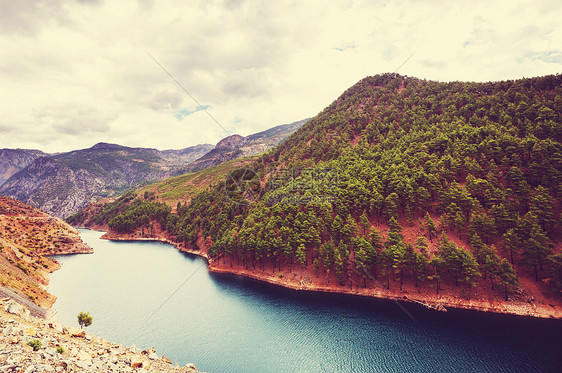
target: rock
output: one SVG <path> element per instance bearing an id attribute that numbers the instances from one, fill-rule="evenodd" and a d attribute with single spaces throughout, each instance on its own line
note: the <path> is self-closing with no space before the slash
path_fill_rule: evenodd
<path id="1" fill-rule="evenodd" d="M 25 307 L 12 300 L 11 300 L 6 303 L 4 308 L 6 312 L 23 317 L 25 317 L 29 316 L 29 310 Z"/>
<path id="2" fill-rule="evenodd" d="M 155 353 L 155 349 L 153 346 L 152 348 L 146 349 L 142 351 L 142 354 L 147 355 L 149 355 L 151 353 Z"/>
<path id="3" fill-rule="evenodd" d="M 11 325 L 8 325 L 5 329 L 4 327 L 3 334 L 6 335 L 11 335 L 13 333 L 14 329 L 15 328 Z"/>
<path id="4" fill-rule="evenodd" d="M 161 360 L 165 362 L 165 363 L 172 364 L 172 361 L 170 359 L 163 355 L 161 358 Z"/>
<path id="5" fill-rule="evenodd" d="M 89 367 L 93 364 L 89 361 L 80 360 L 75 363 L 79 368 L 86 370 L 89 370 Z"/>
<path id="6" fill-rule="evenodd" d="M 71 335 L 71 336 L 75 337 L 79 337 L 84 338 L 86 335 L 85 331 L 81 329 L 75 329 L 77 330 L 72 330 Z"/>
<path id="7" fill-rule="evenodd" d="M 151 352 L 150 354 L 149 352 L 148 358 L 152 360 L 158 360 L 158 356 L 155 352 Z"/>
<path id="8" fill-rule="evenodd" d="M 140 357 L 136 356 L 131 359 L 131 368 L 139 368 L 143 366 L 144 359 L 143 359 Z"/>
<path id="9" fill-rule="evenodd" d="M 49 327 L 53 329 L 58 333 L 64 334 L 64 329 L 61 325 L 54 323 L 49 323 Z"/>
<path id="10" fill-rule="evenodd" d="M 31 328 L 27 328 L 24 333 L 25 333 L 25 335 L 33 336 L 37 335 L 37 330 L 33 327 L 29 327 Z"/>
<path id="11" fill-rule="evenodd" d="M 91 360 L 92 358 L 90 354 L 89 354 L 85 351 L 84 350 L 80 350 L 77 355 L 76 357 L 80 360 Z"/>
<path id="12" fill-rule="evenodd" d="M 13 344 L 18 344 L 20 341 L 20 337 L 18 336 L 14 336 L 16 337 L 11 338 L 10 343 Z"/>
<path id="13" fill-rule="evenodd" d="M 97 358 L 92 360 L 92 365 L 96 372 L 97 371 L 102 371 L 103 369 L 102 370 L 104 363 L 99 359 Z"/>
<path id="14" fill-rule="evenodd" d="M 30 365 L 24 372 L 24 373 L 28 373 L 51 372 L 55 372 L 55 368 L 49 365 L 45 364 L 39 364 L 35 365 Z"/>

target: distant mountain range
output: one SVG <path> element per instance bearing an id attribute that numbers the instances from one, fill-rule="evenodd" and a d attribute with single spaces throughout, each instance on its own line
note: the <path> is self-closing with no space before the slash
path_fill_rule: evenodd
<path id="1" fill-rule="evenodd" d="M 38 150 L 16 149 L 0 149 L 0 194 L 17 199 L 57 217 L 68 217 L 81 209 L 87 204 L 100 198 L 116 196 L 128 189 L 139 186 L 144 183 L 207 168 L 239 157 L 257 154 L 268 150 L 277 145 L 307 121 L 305 120 L 272 128 L 246 137 L 235 135 L 223 139 L 214 147 L 209 144 L 198 145 L 178 150 L 161 150 L 146 148 L 132 148 L 115 144 L 99 143 L 90 148 L 55 154 L 47 154 Z"/>

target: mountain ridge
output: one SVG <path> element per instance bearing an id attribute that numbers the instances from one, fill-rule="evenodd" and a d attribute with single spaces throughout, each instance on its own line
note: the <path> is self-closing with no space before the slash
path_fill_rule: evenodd
<path id="1" fill-rule="evenodd" d="M 16 198 L 59 217 L 67 217 L 75 213 L 89 203 L 99 198 L 116 196 L 126 190 L 149 182 L 188 172 L 186 165 L 194 163 L 201 169 L 240 157 L 262 152 L 276 145 L 297 128 L 299 121 L 291 124 L 274 127 L 274 131 L 267 130 L 258 133 L 259 137 L 248 141 L 237 142 L 232 139 L 246 139 L 238 135 L 223 139 L 215 146 L 208 144 L 201 144 L 177 150 L 172 149 L 160 150 L 152 148 L 132 147 L 104 142 L 100 142 L 89 148 L 74 150 L 68 152 L 49 154 L 33 150 L 18 150 L 4 149 L 0 154 L 0 176 L 6 178 L 0 185 L 0 194 Z M 217 149 L 220 156 L 208 155 Z"/>

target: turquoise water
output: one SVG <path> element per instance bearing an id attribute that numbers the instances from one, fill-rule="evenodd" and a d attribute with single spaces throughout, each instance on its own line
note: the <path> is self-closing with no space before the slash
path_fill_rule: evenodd
<path id="1" fill-rule="evenodd" d="M 404 304 L 413 319 L 392 302 L 344 296 L 303 293 L 287 290 L 230 275 L 217 275 L 209 273 L 202 258 L 181 253 L 170 245 L 154 242 L 119 242 L 100 240 L 101 232 L 82 230 L 82 239 L 95 249 L 95 254 L 56 257 L 63 267 L 51 275 L 50 292 L 59 297 L 54 306 L 61 323 L 77 327 L 76 316 L 80 311 L 89 311 L 95 320 L 87 331 L 118 343 L 145 348 L 155 346 L 159 355 L 165 355 L 178 364 L 194 363 L 200 370 L 215 373 L 240 372 L 560 372 L 562 365 L 562 323 L 548 320 L 533 320 L 497 315 L 485 315 L 463 311 L 435 313 L 413 305 Z"/>

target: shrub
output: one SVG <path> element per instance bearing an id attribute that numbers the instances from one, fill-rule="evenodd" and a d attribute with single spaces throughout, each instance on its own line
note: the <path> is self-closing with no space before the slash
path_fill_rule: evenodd
<path id="1" fill-rule="evenodd" d="M 38 351 L 41 347 L 41 341 L 37 339 L 33 339 L 27 343 L 30 347 L 32 347 L 34 351 Z"/>

